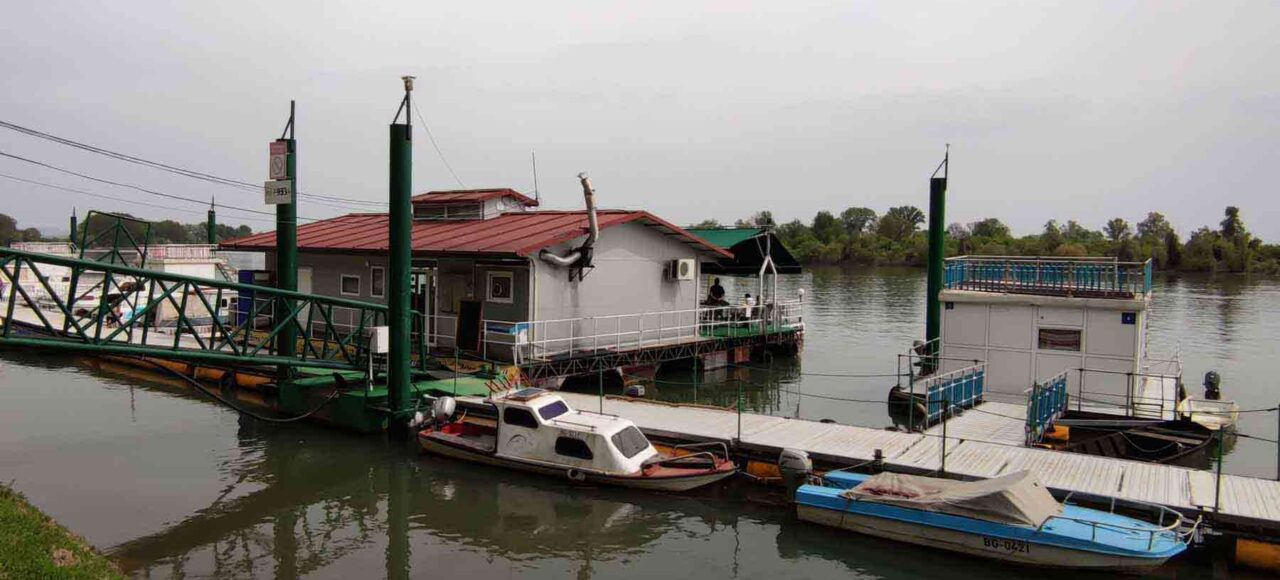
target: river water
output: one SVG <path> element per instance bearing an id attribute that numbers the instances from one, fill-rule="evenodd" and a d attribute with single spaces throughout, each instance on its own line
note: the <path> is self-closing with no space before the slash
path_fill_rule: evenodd
<path id="1" fill-rule="evenodd" d="M 412 576 L 575 578 L 976 578 L 1025 576 L 1033 572 L 837 532 L 796 522 L 785 508 L 759 500 L 756 487 L 740 483 L 684 496 L 571 486 L 567 482 L 421 456 L 410 446 L 306 424 L 268 425 L 244 418 L 175 384 L 143 377 L 121 367 L 59 355 L 0 351 L 0 481 L 11 482 L 39 507 L 119 560 L 130 574 L 141 577 L 349 577 Z M 753 411 L 877 427 L 891 424 L 882 402 L 897 370 L 895 355 L 922 333 L 924 272 L 906 269 L 816 269 L 782 282 L 781 294 L 806 289 L 807 340 L 800 360 L 756 364 L 767 370 L 730 369 L 695 377 L 686 372 L 662 373 L 652 395 L 668 400 L 733 405 L 740 394 Z M 1152 355 L 1182 350 L 1189 387 L 1209 368 L 1222 373 L 1225 395 L 1247 409 L 1277 405 L 1280 333 L 1280 281 L 1260 278 L 1179 276 L 1158 279 L 1150 335 Z M 1225 461 L 1226 472 L 1276 477 L 1276 447 L 1260 440 L 1240 438 Z M 1242 433 L 1273 439 L 1277 436 L 1275 413 L 1245 413 L 1239 422 Z M 1208 565 L 1191 558 L 1161 570 L 1162 577 L 1201 577 L 1210 573 Z"/>

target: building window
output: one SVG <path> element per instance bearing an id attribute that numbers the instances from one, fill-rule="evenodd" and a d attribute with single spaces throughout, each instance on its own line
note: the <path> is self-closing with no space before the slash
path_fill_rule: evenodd
<path id="1" fill-rule="evenodd" d="M 1053 350 L 1077 352 L 1081 351 L 1082 335 L 1082 331 L 1077 329 L 1063 329 L 1041 328 L 1038 331 L 1038 347 L 1042 350 Z"/>
<path id="2" fill-rule="evenodd" d="M 375 266 L 371 268 L 371 297 L 381 298 L 385 296 L 385 269 L 382 267 Z"/>
<path id="3" fill-rule="evenodd" d="M 512 407 L 504 408 L 503 417 L 504 424 L 528 428 L 538 428 L 538 423 L 531 412 L 527 409 Z"/>
<path id="4" fill-rule="evenodd" d="M 340 294 L 348 296 L 359 296 L 361 280 L 359 275 L 352 275 L 342 274 L 340 277 Z"/>
<path id="5" fill-rule="evenodd" d="M 555 451 L 558 455 L 585 460 L 593 460 L 593 454 L 586 442 L 582 440 L 568 437 L 558 437 L 555 444 Z"/>
<path id="6" fill-rule="evenodd" d="M 513 273 L 509 272 L 488 272 L 487 297 L 487 301 L 492 302 L 509 304 L 513 303 Z"/>

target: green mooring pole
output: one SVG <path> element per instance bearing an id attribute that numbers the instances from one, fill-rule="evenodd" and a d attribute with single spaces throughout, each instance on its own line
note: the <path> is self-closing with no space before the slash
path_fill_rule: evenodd
<path id="1" fill-rule="evenodd" d="M 927 301 L 926 337 L 930 358 L 922 366 L 931 371 L 937 369 L 940 346 L 937 342 L 940 336 L 941 314 L 939 295 L 943 285 L 945 250 L 945 194 L 947 183 L 946 173 L 941 177 L 936 177 L 936 172 L 930 180 L 930 192 L 928 244 Z M 947 166 L 948 162 L 944 160 L 943 167 Z"/>
<path id="2" fill-rule="evenodd" d="M 295 102 L 291 100 L 289 120 L 281 140 L 287 145 L 287 161 L 286 168 L 287 178 L 292 184 L 291 203 L 276 205 L 276 267 L 277 287 L 284 290 L 297 291 L 297 205 L 298 193 L 296 140 L 294 136 L 295 116 Z M 276 348 L 278 356 L 290 358 L 296 354 L 296 344 L 297 338 L 295 325 L 289 324 L 284 326 L 277 336 Z M 275 306 L 275 316 L 277 325 L 294 309 L 294 300 L 285 299 Z M 292 378 L 293 372 L 291 366 L 284 365 L 277 367 L 277 381 L 283 384 Z"/>
<path id="3" fill-rule="evenodd" d="M 71 215 L 69 224 L 70 228 L 69 233 L 69 239 L 73 245 L 76 241 L 76 234 L 78 227 L 76 212 L 73 207 L 73 212 Z"/>
<path id="4" fill-rule="evenodd" d="M 389 307 L 388 314 L 390 341 L 389 349 L 388 404 L 392 415 L 389 419 L 388 433 L 395 438 L 407 437 L 409 431 L 403 416 L 410 410 L 411 356 L 410 299 L 412 207 L 410 201 L 412 185 L 412 154 L 411 105 L 412 77 L 405 77 L 405 95 L 401 105 L 405 118 L 403 125 L 396 122 L 400 112 L 390 126 L 389 197 L 390 206 L 389 235 L 390 256 L 389 273 Z"/>
<path id="5" fill-rule="evenodd" d="M 212 245 L 216 245 L 218 241 L 216 225 L 217 225 L 216 216 L 215 204 L 213 200 L 211 200 L 211 204 L 207 214 L 206 228 L 207 244 Z"/>

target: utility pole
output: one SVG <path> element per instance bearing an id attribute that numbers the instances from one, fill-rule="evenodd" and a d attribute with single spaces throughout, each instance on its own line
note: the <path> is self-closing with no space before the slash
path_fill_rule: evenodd
<path id="1" fill-rule="evenodd" d="M 403 79 L 405 92 L 400 108 L 390 127 L 389 136 L 389 288 L 388 318 L 390 339 L 388 362 L 388 406 L 391 412 L 388 422 L 388 434 L 397 439 L 408 437 L 409 432 L 405 415 L 410 411 L 411 367 L 411 335 L 410 300 L 412 241 L 412 205 L 410 200 L 412 193 L 412 158 L 411 95 L 414 77 L 406 75 Z M 398 123 L 401 113 L 405 114 L 403 124 Z"/>
<path id="2" fill-rule="evenodd" d="M 291 100 L 289 118 L 285 129 L 277 143 L 283 142 L 287 151 L 285 179 L 290 183 L 290 198 L 288 202 L 276 205 L 276 265 L 277 287 L 289 291 L 297 291 L 297 194 L 298 190 L 297 173 L 297 149 L 295 135 L 295 102 Z M 278 357 L 292 358 L 296 352 L 296 326 L 291 323 L 285 325 L 277 335 L 276 349 Z M 275 310 L 275 323 L 278 327 L 295 307 L 293 299 L 285 299 Z M 282 365 L 277 368 L 277 381 L 282 383 L 293 378 L 292 366 Z"/>

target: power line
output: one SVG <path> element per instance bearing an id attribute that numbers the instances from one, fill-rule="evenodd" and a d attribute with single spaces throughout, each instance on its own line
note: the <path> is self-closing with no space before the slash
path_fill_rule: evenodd
<path id="1" fill-rule="evenodd" d="M 261 185 L 215 175 L 175 166 L 106 149 L 70 139 L 53 135 L 5 121 L 0 120 L 0 126 L 20 133 L 122 161 L 148 167 L 207 182 L 248 191 L 261 191 Z M 324 195 L 307 192 L 301 192 L 297 194 L 321 200 L 376 206 L 387 206 L 386 202 L 373 201 Z"/>
<path id="2" fill-rule="evenodd" d="M 0 151 L 1 156 L 21 161 L 63 173 L 106 184 L 132 189 L 155 196 L 181 201 L 198 204 L 202 206 L 206 205 L 206 201 L 157 191 L 130 184 L 95 177 L 42 162 Z M 274 217 L 274 213 L 235 206 L 221 205 L 220 207 L 238 211 Z M 314 218 L 298 217 L 301 220 L 318 221 Z"/>
<path id="3" fill-rule="evenodd" d="M 433 146 L 443 164 L 456 181 L 462 188 L 466 189 L 467 187 L 458 176 L 445 157 L 437 143 L 427 123 L 420 112 L 420 108 L 414 108 L 414 110 L 428 136 L 429 140 Z"/>
<path id="4" fill-rule="evenodd" d="M 0 173 L 0 178 L 4 178 L 33 185 L 79 194 L 91 197 L 132 204 L 198 215 L 204 215 L 203 211 L 178 208 L 123 198 L 56 185 L 23 178 L 11 175 Z M 266 218 L 252 217 L 238 217 L 239 220 L 274 223 L 274 221 Z"/>

